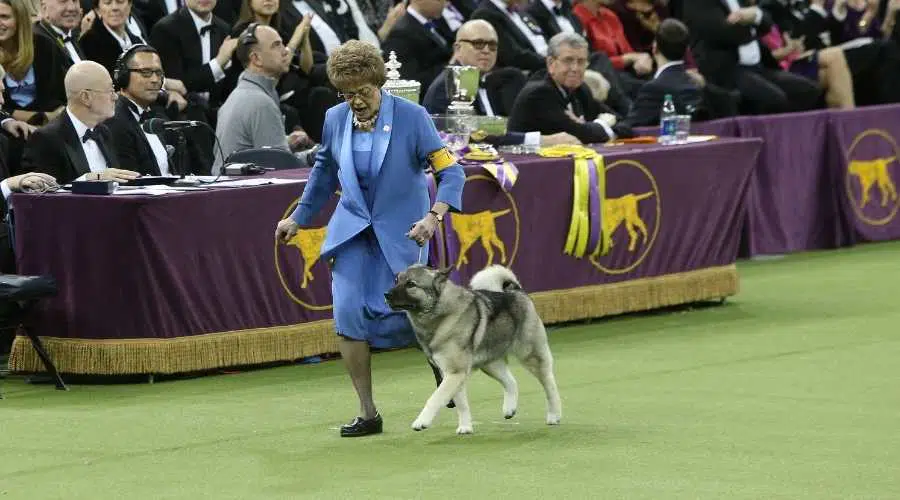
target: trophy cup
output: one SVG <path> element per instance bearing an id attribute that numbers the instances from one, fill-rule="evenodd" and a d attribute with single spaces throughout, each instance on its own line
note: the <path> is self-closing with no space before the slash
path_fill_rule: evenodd
<path id="1" fill-rule="evenodd" d="M 448 110 L 448 114 L 455 115 L 474 116 L 475 112 L 473 104 L 477 96 L 479 85 L 480 72 L 475 66 L 448 66 L 446 73 L 446 84 L 447 94 L 451 101 Z"/>
<path id="2" fill-rule="evenodd" d="M 399 69 L 402 65 L 398 60 L 394 51 L 390 51 L 388 62 L 384 64 L 387 70 L 386 75 L 387 79 L 383 88 L 387 92 L 393 95 L 407 99 L 418 104 L 420 95 L 421 83 L 413 80 L 401 80 Z"/>

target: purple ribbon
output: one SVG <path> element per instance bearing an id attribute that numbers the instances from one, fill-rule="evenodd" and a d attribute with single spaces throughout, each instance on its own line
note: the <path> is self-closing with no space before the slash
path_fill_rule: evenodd
<path id="1" fill-rule="evenodd" d="M 600 195 L 598 187 L 598 167 L 594 159 L 588 159 L 589 185 L 589 222 L 590 226 L 587 253 L 590 254 L 600 244 L 602 225 L 602 211 Z"/>

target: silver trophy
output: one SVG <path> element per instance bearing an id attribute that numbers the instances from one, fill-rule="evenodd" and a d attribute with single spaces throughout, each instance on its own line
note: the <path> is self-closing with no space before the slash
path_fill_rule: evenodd
<path id="1" fill-rule="evenodd" d="M 451 102 L 448 108 L 448 113 L 454 115 L 476 115 L 473 104 L 477 96 L 479 86 L 480 72 L 478 68 L 473 66 L 464 66 L 452 65 L 447 67 L 446 78 L 446 84 L 447 94 Z"/>

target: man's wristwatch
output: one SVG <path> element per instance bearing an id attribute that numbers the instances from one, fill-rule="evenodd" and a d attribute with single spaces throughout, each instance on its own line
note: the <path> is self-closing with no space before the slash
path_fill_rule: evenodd
<path id="1" fill-rule="evenodd" d="M 443 215 L 442 215 L 437 212 L 433 210 L 429 210 L 429 212 L 428 213 L 433 215 L 438 222 L 442 222 L 443 218 Z"/>

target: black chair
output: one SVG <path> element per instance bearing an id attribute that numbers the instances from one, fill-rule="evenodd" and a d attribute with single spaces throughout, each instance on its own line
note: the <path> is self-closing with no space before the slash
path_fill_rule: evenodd
<path id="1" fill-rule="evenodd" d="M 299 158 L 292 153 L 281 149 L 269 147 L 261 147 L 234 152 L 226 158 L 225 164 L 234 163 L 243 163 L 254 164 L 261 167 L 270 168 L 277 170 L 295 169 L 304 168 L 310 166 L 308 162 L 304 161 L 306 158 Z"/>
<path id="2" fill-rule="evenodd" d="M 27 323 L 33 309 L 40 299 L 55 296 L 58 290 L 56 280 L 49 276 L 28 276 L 4 274 L 0 274 L 0 306 L 2 310 L 0 317 L 0 329 L 11 329 L 23 331 L 30 340 L 34 348 L 50 375 L 55 381 L 56 388 L 63 391 L 68 389 L 39 337 L 32 330 Z"/>

